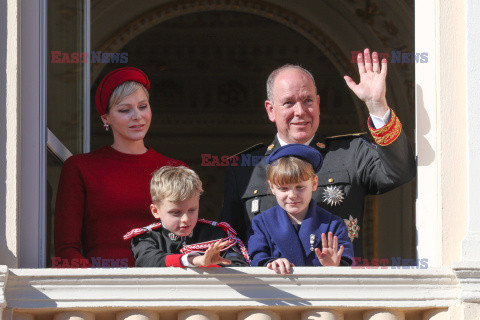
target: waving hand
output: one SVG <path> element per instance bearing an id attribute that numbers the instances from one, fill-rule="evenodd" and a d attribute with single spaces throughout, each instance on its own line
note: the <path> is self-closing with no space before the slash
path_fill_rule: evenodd
<path id="1" fill-rule="evenodd" d="M 386 93 L 386 83 L 385 81 L 387 73 L 387 60 L 383 58 L 380 65 L 377 52 L 373 52 L 371 57 L 368 47 L 363 54 L 359 53 L 357 57 L 357 64 L 360 77 L 360 81 L 357 85 L 350 76 L 344 76 L 347 85 L 357 96 L 360 99 L 366 103 L 369 113 L 381 117 L 387 112 L 388 108 L 385 95 Z"/>

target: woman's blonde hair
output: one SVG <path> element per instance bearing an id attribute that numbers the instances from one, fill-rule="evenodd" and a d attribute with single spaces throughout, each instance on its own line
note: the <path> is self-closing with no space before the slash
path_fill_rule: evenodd
<path id="1" fill-rule="evenodd" d="M 150 183 L 150 191 L 152 203 L 156 204 L 160 203 L 163 199 L 167 199 L 172 202 L 179 201 L 183 201 L 187 199 L 203 193 L 202 183 L 198 175 L 192 170 L 184 166 L 175 167 L 171 166 L 165 166 L 155 171 Z"/>
<path id="2" fill-rule="evenodd" d="M 315 172 L 311 163 L 307 161 L 297 157 L 291 156 L 286 156 L 278 159 L 268 166 L 266 178 L 267 176 L 267 180 L 274 185 L 283 185 L 293 183 L 297 183 L 305 181 L 312 179 L 316 176 Z"/>
<path id="3" fill-rule="evenodd" d="M 118 104 L 124 99 L 128 96 L 136 92 L 140 87 L 144 91 L 147 98 L 148 100 L 149 98 L 149 94 L 146 88 L 141 84 L 135 81 L 126 81 L 121 84 L 115 88 L 110 97 L 107 109 L 107 114 L 110 110 L 110 108 Z"/>

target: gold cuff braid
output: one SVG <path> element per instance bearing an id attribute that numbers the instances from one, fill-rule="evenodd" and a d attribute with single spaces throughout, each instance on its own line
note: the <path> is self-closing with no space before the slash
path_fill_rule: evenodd
<path id="1" fill-rule="evenodd" d="M 390 109 L 391 113 L 390 121 L 381 128 L 380 129 L 376 129 L 370 126 L 370 117 L 368 120 L 368 126 L 371 133 L 376 143 L 381 146 L 386 146 L 391 144 L 397 139 L 400 134 L 402 129 L 402 125 L 400 121 L 392 109 Z"/>

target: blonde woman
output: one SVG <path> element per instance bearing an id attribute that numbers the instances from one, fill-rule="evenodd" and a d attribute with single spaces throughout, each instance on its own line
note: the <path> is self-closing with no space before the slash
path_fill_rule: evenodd
<path id="1" fill-rule="evenodd" d="M 134 261 L 129 244 L 122 240 L 122 235 L 133 227 L 151 223 L 149 184 L 152 173 L 162 166 L 180 166 L 185 164 L 180 161 L 168 158 L 145 146 L 144 138 L 149 128 L 152 116 L 148 91 L 150 84 L 148 77 L 141 70 L 131 67 L 112 70 L 101 82 L 96 93 L 96 108 L 107 131 L 111 129 L 113 136 L 113 144 L 88 153 L 73 156 L 66 161 L 62 169 L 56 202 L 55 217 L 55 248 L 56 256 L 52 261 L 52 266 L 81 267 L 134 266 Z"/>

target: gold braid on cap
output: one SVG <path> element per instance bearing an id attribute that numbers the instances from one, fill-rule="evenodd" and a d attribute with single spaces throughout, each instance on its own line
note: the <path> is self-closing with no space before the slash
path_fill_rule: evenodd
<path id="1" fill-rule="evenodd" d="M 376 143 L 381 146 L 386 146 L 391 144 L 397 139 L 400 134 L 402 129 L 402 125 L 400 121 L 392 109 L 390 109 L 391 113 L 390 121 L 381 128 L 377 129 L 373 128 L 370 124 L 370 116 L 368 122 L 368 126 L 371 133 Z"/>

